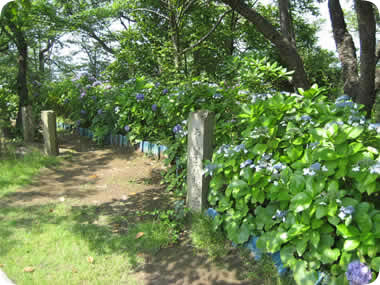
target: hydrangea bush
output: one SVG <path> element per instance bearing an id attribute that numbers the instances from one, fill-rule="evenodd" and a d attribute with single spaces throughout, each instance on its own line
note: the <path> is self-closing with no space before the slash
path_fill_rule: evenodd
<path id="1" fill-rule="evenodd" d="M 205 169 L 205 175 L 211 175 L 209 202 L 220 214 L 214 218 L 215 227 L 222 227 L 233 242 L 240 244 L 247 242 L 251 235 L 260 235 L 257 244 L 260 249 L 273 253 L 280 251 L 282 262 L 293 271 L 296 281 L 300 284 L 316 284 L 319 272 L 330 276 L 329 284 L 347 284 L 345 272 L 349 263 L 354 260 L 360 260 L 370 265 L 374 273 L 380 269 L 380 216 L 379 189 L 380 160 L 378 151 L 380 134 L 379 125 L 367 123 L 360 106 L 354 103 L 346 96 L 339 97 L 335 103 L 328 103 L 325 89 L 314 87 L 307 91 L 299 90 L 299 94 L 295 94 L 275 92 L 270 94 L 251 94 L 252 104 L 244 104 L 239 123 L 244 129 L 237 144 L 224 144 L 215 152 L 212 161 Z"/>

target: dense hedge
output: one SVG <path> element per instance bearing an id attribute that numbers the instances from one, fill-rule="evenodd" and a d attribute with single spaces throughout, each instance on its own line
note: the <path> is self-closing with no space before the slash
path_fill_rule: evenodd
<path id="1" fill-rule="evenodd" d="M 209 202 L 220 214 L 214 219 L 216 226 L 222 226 L 230 239 L 236 243 L 246 243 L 252 234 L 260 235 L 257 246 L 268 252 L 280 251 L 282 260 L 295 274 L 296 282 L 304 284 L 315 284 L 318 278 L 317 272 L 326 272 L 331 278 L 328 284 L 344 284 L 346 270 L 349 263 L 356 259 L 371 265 L 373 271 L 378 271 L 380 267 L 380 229 L 379 176 L 380 172 L 379 143 L 379 125 L 368 123 L 360 110 L 360 106 L 354 103 L 346 96 L 339 97 L 335 103 L 327 102 L 325 90 L 314 88 L 299 94 L 277 93 L 252 96 L 252 103 L 243 106 L 243 111 L 240 115 L 240 126 L 244 129 L 239 144 L 222 146 L 214 154 L 212 163 L 207 166 L 206 172 L 212 176 Z"/>

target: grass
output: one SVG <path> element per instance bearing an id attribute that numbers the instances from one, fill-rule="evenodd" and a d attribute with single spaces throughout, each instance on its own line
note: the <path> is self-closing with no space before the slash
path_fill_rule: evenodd
<path id="1" fill-rule="evenodd" d="M 211 218 L 203 215 L 193 215 L 193 219 L 191 225 L 191 231 L 190 236 L 193 246 L 199 251 L 207 253 L 211 258 L 216 260 L 226 255 L 231 247 L 231 242 L 227 241 L 223 233 L 219 230 L 214 230 L 213 227 Z M 239 247 L 236 254 L 241 258 L 243 265 L 241 269 L 243 277 L 247 279 L 252 280 L 252 284 L 273 285 L 294 285 L 296 284 L 293 278 L 289 276 L 280 277 L 274 264 L 269 256 L 264 255 L 262 259 L 256 262 L 251 251 L 243 247 Z"/>
<path id="2" fill-rule="evenodd" d="M 56 165 L 59 163 L 59 159 L 55 157 L 51 157 L 42 155 L 39 150 L 34 150 L 24 155 L 17 154 L 14 147 L 8 147 L 6 153 L 1 153 L 0 156 L 0 198 L 8 192 L 13 191 L 15 188 L 31 183 L 31 179 L 36 175 L 41 168 Z"/>
<path id="3" fill-rule="evenodd" d="M 0 263 L 4 264 L 4 270 L 10 278 L 20 285 L 25 284 L 139 284 L 133 277 L 131 273 L 136 266 L 140 265 L 143 260 L 140 256 L 144 254 L 155 254 L 160 248 L 172 244 L 172 238 L 166 225 L 153 220 L 143 222 L 124 227 L 128 222 L 127 218 L 118 217 L 115 221 L 111 216 L 98 216 L 95 206 L 74 208 L 69 205 L 62 203 L 39 206 L 19 207 L 6 207 L 0 209 Z M 35 268 L 33 273 L 22 272 L 27 267 Z"/>
<path id="4" fill-rule="evenodd" d="M 0 266 L 17 285 L 72 284 L 142 284 L 133 278 L 132 270 L 143 262 L 142 254 L 155 254 L 160 248 L 171 244 L 173 240 L 169 227 L 155 219 L 148 220 L 135 224 L 123 216 L 107 215 L 100 214 L 96 206 L 81 206 L 73 207 L 67 202 L 45 205 L 19 206 L 3 205 L 0 209 Z M 32 178 L 43 167 L 49 167 L 58 163 L 56 158 L 46 157 L 37 152 L 33 152 L 24 156 L 19 156 L 12 152 L 0 158 L 0 198 L 22 186 L 30 183 Z M 24 272 L 27 267 L 34 272 Z"/>

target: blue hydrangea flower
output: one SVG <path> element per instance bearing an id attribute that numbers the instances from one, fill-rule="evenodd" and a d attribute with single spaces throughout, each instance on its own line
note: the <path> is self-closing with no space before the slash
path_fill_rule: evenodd
<path id="1" fill-rule="evenodd" d="M 245 161 L 240 164 L 240 168 L 245 168 L 247 166 L 252 164 L 254 162 L 250 159 L 249 159 Z"/>
<path id="2" fill-rule="evenodd" d="M 220 99 L 224 97 L 219 93 L 215 93 L 213 96 L 214 99 Z"/>
<path id="3" fill-rule="evenodd" d="M 173 131 L 175 134 L 180 133 L 183 129 L 181 125 L 179 124 L 177 124 L 173 129 Z"/>
<path id="4" fill-rule="evenodd" d="M 108 86 L 107 84 L 104 88 L 107 90 L 113 89 L 112 88 L 112 86 L 108 84 Z"/>
<path id="5" fill-rule="evenodd" d="M 354 213 L 355 209 L 353 206 L 348 206 L 346 207 L 342 206 L 339 211 L 338 216 L 339 218 L 343 220 L 347 217 L 352 215 Z"/>
<path id="6" fill-rule="evenodd" d="M 166 89 L 163 89 L 162 93 L 165 95 L 166 94 L 169 92 L 168 89 L 164 88 Z"/>
<path id="7" fill-rule="evenodd" d="M 97 111 L 98 115 L 100 115 L 104 112 L 102 111 L 104 110 L 100 109 Z"/>
<path id="8" fill-rule="evenodd" d="M 117 113 L 120 111 L 120 107 L 118 106 L 116 106 L 114 110 L 116 114 Z"/>
<path id="9" fill-rule="evenodd" d="M 368 129 L 370 130 L 374 130 L 378 133 L 380 133 L 380 123 L 371 123 L 373 124 L 369 124 Z"/>
<path id="10" fill-rule="evenodd" d="M 157 89 L 160 85 L 160 83 L 158 81 L 156 84 L 155 82 L 155 86 Z"/>
<path id="11" fill-rule="evenodd" d="M 378 160 L 377 162 L 369 167 L 369 170 L 371 174 L 378 174 L 379 176 L 380 172 L 380 163 Z"/>
<path id="12" fill-rule="evenodd" d="M 67 98 L 65 99 L 64 100 L 64 104 L 67 104 L 69 101 L 69 99 Z"/>
<path id="13" fill-rule="evenodd" d="M 157 104 L 153 104 L 151 107 L 152 111 L 155 111 L 153 112 L 157 111 Z"/>
<path id="14" fill-rule="evenodd" d="M 372 274 L 370 268 L 366 265 L 358 260 L 355 260 L 348 265 L 348 268 L 346 274 L 347 279 L 350 283 L 350 285 L 363 285 L 368 284 L 370 280 L 371 282 L 372 276 Z"/>
<path id="15" fill-rule="evenodd" d="M 144 94 L 140 93 L 139 92 L 136 96 L 136 100 L 139 101 L 145 100 L 144 99 Z"/>
<path id="16" fill-rule="evenodd" d="M 80 113 L 84 115 L 85 113 L 86 115 L 86 111 L 85 110 L 81 110 Z"/>
<path id="17" fill-rule="evenodd" d="M 79 127 L 81 123 L 81 121 L 79 119 L 76 123 L 77 126 Z"/>
<path id="18" fill-rule="evenodd" d="M 283 221 L 281 222 L 285 222 L 286 221 L 286 217 L 287 211 L 276 210 L 275 216 L 274 214 L 272 217 L 273 220 L 277 220 L 278 219 Z"/>
<path id="19" fill-rule="evenodd" d="M 124 128 L 125 131 L 128 132 L 130 131 L 130 126 L 126 125 Z"/>
<path id="20" fill-rule="evenodd" d="M 315 171 L 319 171 L 321 168 L 321 164 L 318 162 L 315 163 L 310 166 L 310 167 L 311 170 Z"/>
<path id="21" fill-rule="evenodd" d="M 301 115 L 301 120 L 306 121 L 310 121 L 311 119 L 312 118 L 308 115 L 303 115 L 302 117 Z"/>
<path id="22" fill-rule="evenodd" d="M 84 91 L 80 94 L 80 98 L 84 98 L 85 95 L 86 97 L 86 92 Z"/>
<path id="23" fill-rule="evenodd" d="M 213 176 L 215 170 L 216 170 L 220 167 L 216 164 L 211 164 L 211 163 L 207 165 L 206 165 L 203 171 L 203 175 L 206 174 L 210 174 L 208 175 Z"/>
<path id="24" fill-rule="evenodd" d="M 94 101 L 98 98 L 96 96 L 91 96 L 91 97 Z"/>
<path id="25" fill-rule="evenodd" d="M 313 176 L 317 173 L 315 171 L 309 168 L 304 168 L 303 171 L 303 175 L 309 176 Z"/>

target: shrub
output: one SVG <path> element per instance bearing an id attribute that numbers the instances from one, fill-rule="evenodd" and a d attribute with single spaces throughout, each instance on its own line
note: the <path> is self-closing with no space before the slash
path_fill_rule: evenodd
<path id="1" fill-rule="evenodd" d="M 205 170 L 209 173 L 213 170 L 210 186 L 209 202 L 220 214 L 214 220 L 217 225 L 222 227 L 232 241 L 239 244 L 247 242 L 251 234 L 260 235 L 258 246 L 269 253 L 280 251 L 282 260 L 295 274 L 295 279 L 306 284 L 314 284 L 318 278 L 317 271 L 329 273 L 332 283 L 343 284 L 345 270 L 350 261 L 357 259 L 368 263 L 375 272 L 380 268 L 380 210 L 378 199 L 380 190 L 377 186 L 380 170 L 379 147 L 379 127 L 366 121 L 359 105 L 355 104 L 346 96 L 339 97 L 335 103 L 327 102 L 326 91 L 315 86 L 307 91 L 300 90 L 300 94 L 277 93 L 252 96 L 252 103 L 244 106 L 239 122 L 244 128 L 239 145 L 223 145 L 214 154 L 212 162 Z"/>

